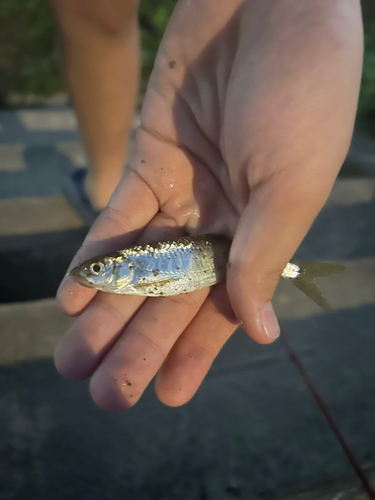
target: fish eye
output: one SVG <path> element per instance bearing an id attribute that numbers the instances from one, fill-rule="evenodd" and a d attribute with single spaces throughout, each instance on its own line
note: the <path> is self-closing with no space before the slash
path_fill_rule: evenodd
<path id="1" fill-rule="evenodd" d="M 105 269 L 105 265 L 101 262 L 95 262 L 90 265 L 90 271 L 93 275 L 98 276 L 104 273 Z"/>

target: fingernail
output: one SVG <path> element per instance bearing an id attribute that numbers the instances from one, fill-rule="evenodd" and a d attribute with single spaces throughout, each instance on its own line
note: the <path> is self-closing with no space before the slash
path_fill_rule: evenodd
<path id="1" fill-rule="evenodd" d="M 269 338 L 274 339 L 278 338 L 280 334 L 280 328 L 271 302 L 268 302 L 263 308 L 262 313 L 263 327 L 266 334 Z"/>

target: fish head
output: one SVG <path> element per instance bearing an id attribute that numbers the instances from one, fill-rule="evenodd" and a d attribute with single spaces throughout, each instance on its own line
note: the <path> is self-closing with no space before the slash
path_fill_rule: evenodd
<path id="1" fill-rule="evenodd" d="M 121 256 L 116 255 L 100 256 L 92 258 L 84 262 L 70 271 L 69 276 L 73 277 L 75 281 L 84 286 L 107 292 L 117 293 L 121 293 L 133 279 L 134 273 L 134 268 Z"/>

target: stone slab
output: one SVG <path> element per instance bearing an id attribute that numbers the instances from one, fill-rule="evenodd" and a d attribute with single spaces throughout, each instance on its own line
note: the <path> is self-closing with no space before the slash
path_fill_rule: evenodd
<path id="1" fill-rule="evenodd" d="M 69 142 L 61 142 L 56 145 L 57 150 L 64 155 L 70 160 L 72 164 L 78 167 L 85 167 L 87 164 L 87 157 L 85 151 L 81 142 L 75 141 Z"/>
<path id="2" fill-rule="evenodd" d="M 73 131 L 77 129 L 77 120 L 73 111 L 71 110 L 60 110 L 56 111 L 50 110 L 24 110 L 18 112 L 18 117 L 22 124 L 28 132 L 47 131 L 53 131 L 66 130 Z"/>
<path id="3" fill-rule="evenodd" d="M 256 345 L 240 332 L 230 339 L 196 397 L 185 407 L 173 409 L 165 407 L 157 401 L 150 386 L 138 405 L 126 413 L 110 414 L 95 408 L 87 392 L 87 383 L 73 383 L 58 377 L 50 360 L 38 359 L 5 365 L 0 368 L 0 425 L 4 431 L 0 436 L 0 481 L 4 498 L 29 499 L 49 498 L 78 500 L 115 499 L 119 497 L 140 499 L 219 500 L 286 497 L 304 490 L 326 491 L 327 485 L 357 486 L 357 480 L 315 403 L 278 342 L 270 348 L 275 352 L 267 358 L 262 355 L 271 347 Z M 329 315 L 284 322 L 283 327 L 337 416 L 348 440 L 366 468 L 372 470 L 375 465 L 375 429 L 373 417 L 375 409 L 375 370 L 373 360 L 375 345 L 375 307 L 368 306 Z M 236 365 L 227 362 L 228 350 L 243 360 Z M 42 338 L 35 327 L 36 337 Z"/>
<path id="4" fill-rule="evenodd" d="M 9 302 L 35 300 L 47 297 L 53 297 L 73 257 L 80 246 L 87 232 L 87 228 L 73 230 L 13 236 L 0 238 L 0 261 L 3 262 L 0 283 L 0 303 Z"/>
<path id="5" fill-rule="evenodd" d="M 364 203 L 373 201 L 375 197 L 375 179 L 361 177 L 357 178 L 338 178 L 335 183 L 326 205 L 331 205 L 348 206 L 360 203 Z"/>
<path id="6" fill-rule="evenodd" d="M 0 342 L 0 365 L 11 364 L 27 360 L 34 360 L 41 359 L 52 356 L 55 347 L 59 339 L 64 334 L 71 324 L 73 320 L 64 315 L 59 309 L 54 299 L 46 299 L 41 301 L 19 302 L 11 304 L 0 305 L 0 327 L 1 331 Z"/>
<path id="7" fill-rule="evenodd" d="M 374 201 L 365 203 L 358 203 L 350 206 L 340 205 L 327 205 L 318 216 L 296 253 L 296 258 L 303 260 L 309 260 L 334 261 L 366 258 L 375 256 L 375 239 L 373 236 L 375 233 L 375 199 Z"/>
<path id="8" fill-rule="evenodd" d="M 353 136 L 348 154 L 342 169 L 339 175 L 353 177 L 358 176 L 375 177 L 375 140 L 366 133 L 357 127 Z"/>
<path id="9" fill-rule="evenodd" d="M 26 146 L 54 146 L 57 142 L 74 141 L 79 140 L 78 130 L 60 130 L 36 131 L 30 132 L 23 126 L 18 116 L 18 111 L 1 109 L 0 112 L 0 118 L 3 128 L 2 132 L 0 135 L 0 144 L 15 143 L 22 143 Z M 62 108 L 62 110 L 66 110 L 66 108 Z"/>
<path id="10" fill-rule="evenodd" d="M 337 310 L 360 307 L 364 305 L 375 304 L 375 257 L 349 260 L 347 261 L 341 259 L 340 264 L 346 265 L 346 270 L 339 274 L 324 278 L 317 279 L 317 282 L 333 310 Z M 278 317 L 287 319 L 300 318 L 316 315 L 325 314 L 325 312 L 309 299 L 299 290 L 290 283 L 281 279 L 278 285 L 273 301 Z"/>
<path id="11" fill-rule="evenodd" d="M 62 182 L 61 177 L 63 172 L 73 169 L 73 167 L 66 157 L 57 152 L 56 148 L 49 146 L 25 146 L 24 158 L 27 166 L 26 171 L 12 172 L 0 172 L 0 199 L 11 199 L 25 197 L 45 197 L 57 195 L 61 195 L 62 191 Z"/>
<path id="12" fill-rule="evenodd" d="M 26 170 L 26 166 L 24 158 L 24 144 L 0 144 L 0 172 L 14 172 Z"/>
<path id="13" fill-rule="evenodd" d="M 57 196 L 52 197 L 38 198 L 18 198 L 7 200 L 0 200 L 0 237 L 15 235 L 19 235 L 40 233 L 57 231 L 61 231 L 83 227 L 83 221 L 67 202 L 65 198 Z"/>
<path id="14" fill-rule="evenodd" d="M 48 107 L 65 107 L 69 106 L 69 95 L 65 92 L 60 92 L 50 96 L 45 96 L 33 94 L 22 94 L 15 92 L 10 92 L 5 99 L 6 104 L 12 106 L 25 107 L 30 106 L 43 108 Z"/>

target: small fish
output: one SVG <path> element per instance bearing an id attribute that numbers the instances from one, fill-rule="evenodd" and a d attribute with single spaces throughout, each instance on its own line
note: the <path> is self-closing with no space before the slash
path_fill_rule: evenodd
<path id="1" fill-rule="evenodd" d="M 170 296 L 190 292 L 219 283 L 225 279 L 231 241 L 223 236 L 211 235 L 201 235 L 134 246 L 112 253 L 91 258 L 75 268 L 68 274 L 81 284 L 105 292 L 146 296 Z M 345 267 L 338 264 L 304 262 L 296 260 L 291 260 L 282 272 L 281 277 L 291 282 L 323 309 L 330 310 L 329 306 L 315 282 L 315 277 L 326 276 L 343 271 Z"/>

